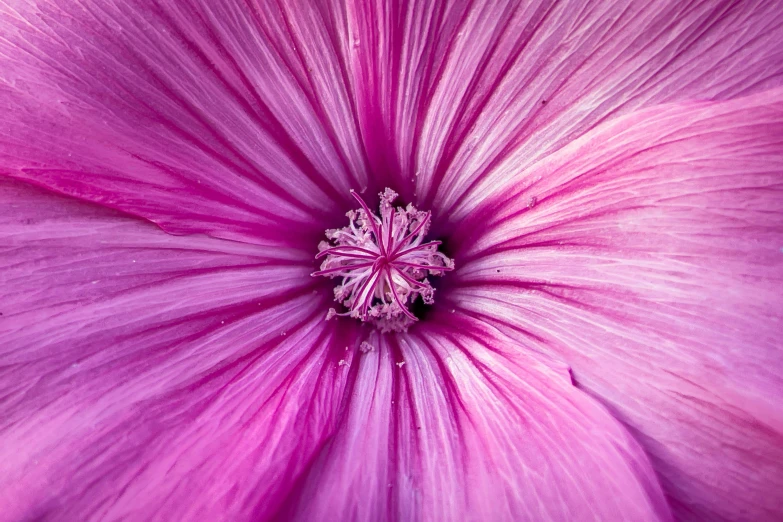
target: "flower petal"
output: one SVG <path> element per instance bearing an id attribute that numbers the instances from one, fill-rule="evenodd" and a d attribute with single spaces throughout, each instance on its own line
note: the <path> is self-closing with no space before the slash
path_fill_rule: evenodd
<path id="1" fill-rule="evenodd" d="M 333 429 L 345 379 L 334 358 L 333 344 L 351 341 L 322 321 L 326 304 L 312 295 L 309 268 L 297 260 L 275 261 L 264 248 L 210 238 L 169 236 L 147 222 L 15 184 L 1 183 L 0 188 L 0 408 L 0 509 L 8 520 L 231 519 L 260 519 L 275 511 L 299 473 Z"/>
<path id="2" fill-rule="evenodd" d="M 46 2 L 23 1 L 0 7 L 0 103 L 5 123 L 0 129 L 0 171 L 65 193 L 150 218 L 175 232 L 207 231 L 224 236 L 267 236 L 277 228 L 295 223 L 315 225 L 350 199 L 349 189 L 367 185 L 363 154 L 343 76 L 341 26 L 326 13 L 309 13 L 305 19 L 276 3 L 251 7 L 242 1 L 164 3 L 140 0 L 115 5 L 97 1 L 54 0 Z"/>
<path id="3" fill-rule="evenodd" d="M 387 165 L 399 165 L 400 183 L 416 182 L 411 192 L 395 186 L 406 197 L 447 217 L 455 206 L 468 202 L 475 208 L 485 192 L 507 176 L 516 175 L 605 120 L 642 108 L 684 99 L 728 99 L 783 84 L 783 12 L 775 0 L 693 2 L 678 0 L 656 0 L 648 2 L 583 1 L 413 2 L 370 2 L 355 0 L 350 21 L 361 50 L 353 63 L 359 112 L 368 151 L 388 149 L 371 154 Z"/>
<path id="4" fill-rule="evenodd" d="M 467 240 L 462 243 L 451 299 L 457 307 L 492 323 L 531 349 L 557 354 L 572 367 L 578 385 L 603 401 L 644 443 L 682 520 L 779 520 L 783 515 L 779 491 L 783 490 L 783 378 L 779 370 L 783 362 L 780 328 L 783 313 L 783 89 L 733 101 L 662 106 L 607 123 L 521 176 L 516 184 L 498 187 L 498 198 L 463 226 Z"/>
<path id="5" fill-rule="evenodd" d="M 432 521 L 649 520 L 668 520 L 667 505 L 647 458 L 629 434 L 597 403 L 572 386 L 565 366 L 554 367 L 531 353 L 518 353 L 504 338 L 475 322 L 447 313 L 411 334 L 394 338 L 375 335 L 370 341 L 376 348 L 353 358 L 349 364 L 353 376 L 349 400 L 340 427 L 279 515 L 279 520 Z"/>

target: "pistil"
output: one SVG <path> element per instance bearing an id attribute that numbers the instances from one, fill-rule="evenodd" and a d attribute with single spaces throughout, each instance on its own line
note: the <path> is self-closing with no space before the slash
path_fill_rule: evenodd
<path id="1" fill-rule="evenodd" d="M 328 241 L 321 241 L 316 259 L 324 258 L 319 271 L 311 275 L 342 279 L 334 289 L 335 300 L 343 305 L 348 311 L 339 314 L 335 308 L 328 310 L 327 319 L 337 316 L 348 316 L 374 324 L 383 332 L 404 331 L 418 319 L 408 308 L 420 297 L 425 304 L 434 304 L 434 291 L 428 276 L 441 276 L 455 267 L 453 261 L 438 250 L 439 241 L 423 242 L 430 225 L 431 213 L 419 211 L 411 204 L 404 208 L 391 205 L 398 195 L 388 187 L 380 196 L 380 217 L 372 212 L 356 191 L 350 191 L 362 208 L 346 213 L 350 223 L 344 228 L 325 231 Z"/>

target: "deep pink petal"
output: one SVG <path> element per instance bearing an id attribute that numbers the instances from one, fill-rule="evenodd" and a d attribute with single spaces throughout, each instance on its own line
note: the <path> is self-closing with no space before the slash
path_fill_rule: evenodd
<path id="1" fill-rule="evenodd" d="M 302 14 L 276 2 L 254 5 L 238 0 L 215 3 L 195 0 L 175 3 L 140 0 L 119 4 L 57 0 L 49 2 L 18 2 L 0 7 L 0 109 L 5 123 L 0 128 L 0 172 L 27 179 L 56 190 L 150 218 L 177 232 L 206 231 L 223 236 L 273 236 L 274 228 L 299 223 L 311 224 L 338 208 L 337 202 L 349 199 L 349 189 L 367 186 L 367 173 L 350 99 L 342 78 L 342 24 L 327 11 Z"/>
<path id="2" fill-rule="evenodd" d="M 310 469 L 278 520 L 319 520 L 455 522 L 569 520 L 668 520 L 668 507 L 647 458 L 633 439 L 602 407 L 572 386 L 566 366 L 553 366 L 543 358 L 520 351 L 505 338 L 463 317 L 445 313 L 414 333 L 397 337 L 370 336 L 371 350 L 347 360 L 353 383 L 339 430 Z"/>
<path id="3" fill-rule="evenodd" d="M 261 520 L 277 509 L 300 472 L 333 429 L 345 379 L 332 347 L 351 340 L 322 320 L 326 303 L 312 293 L 309 262 L 273 259 L 281 253 L 255 246 L 198 236 L 173 237 L 145 222 L 16 184 L 0 183 L 0 440 L 0 518 L 11 520 L 188 520 Z"/>
<path id="4" fill-rule="evenodd" d="M 734 101 L 662 106 L 610 122 L 524 174 L 516 184 L 498 188 L 499 200 L 485 208 L 472 225 L 465 222 L 464 254 L 456 256 L 455 290 L 450 296 L 457 307 L 494 324 L 529 348 L 556 354 L 572 366 L 578 385 L 601 399 L 637 434 L 651 456 L 681 520 L 779 520 L 783 515 L 779 492 L 783 489 L 783 392 L 781 327 L 783 316 L 783 89 Z"/>

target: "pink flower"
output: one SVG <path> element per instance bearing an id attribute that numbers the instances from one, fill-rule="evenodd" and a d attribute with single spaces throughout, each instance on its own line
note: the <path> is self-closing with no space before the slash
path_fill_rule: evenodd
<path id="1" fill-rule="evenodd" d="M 0 13 L 0 520 L 306 520 L 310 521 L 779 520 L 783 517 L 783 392 L 781 332 L 783 301 L 783 12 L 776 1 L 529 2 L 176 0 L 4 0 Z M 355 189 L 374 214 L 387 187 L 418 209 L 393 212 L 388 207 L 341 244 L 371 251 L 370 273 L 343 258 L 314 259 L 326 231 L 349 227 Z M 434 240 L 411 265 L 455 267 L 442 276 L 403 265 L 390 244 L 404 239 L 411 248 Z M 327 261 L 367 287 L 334 293 L 341 280 L 309 275 Z M 431 211 L 427 237 L 407 236 L 423 217 Z M 379 317 L 399 319 L 384 334 Z M 330 307 L 348 316 L 325 320 Z"/>

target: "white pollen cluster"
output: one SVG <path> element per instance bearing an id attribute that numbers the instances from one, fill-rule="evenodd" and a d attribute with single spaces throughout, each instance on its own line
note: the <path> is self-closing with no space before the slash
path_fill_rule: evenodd
<path id="1" fill-rule="evenodd" d="M 321 242 L 316 259 L 324 258 L 320 268 L 313 276 L 340 277 L 342 282 L 334 289 L 335 299 L 349 310 L 343 314 L 331 308 L 326 319 L 339 315 L 352 317 L 375 324 L 382 332 L 404 331 L 418 319 L 407 308 L 419 297 L 427 304 L 434 303 L 434 290 L 428 280 L 428 276 L 440 276 L 455 267 L 453 261 L 437 250 L 440 241 L 423 242 L 430 224 L 430 213 L 419 211 L 411 204 L 404 208 L 391 205 L 398 194 L 387 188 L 380 196 L 380 218 L 372 212 L 356 192 L 351 192 L 362 208 L 348 213 L 349 225 L 341 229 L 326 230 L 328 240 Z"/>

